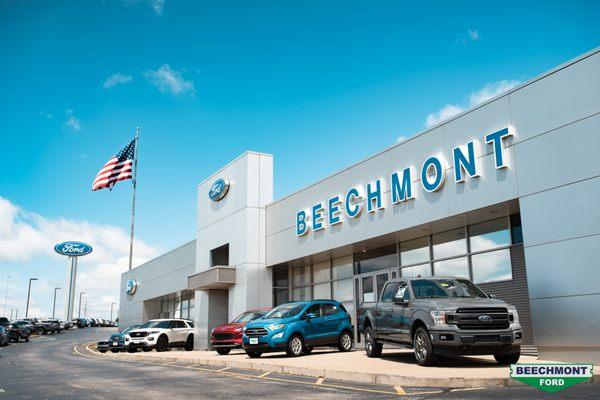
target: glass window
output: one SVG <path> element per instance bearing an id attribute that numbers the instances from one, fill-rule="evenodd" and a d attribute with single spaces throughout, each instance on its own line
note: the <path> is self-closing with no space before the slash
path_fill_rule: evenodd
<path id="1" fill-rule="evenodd" d="M 396 291 L 397 286 L 395 283 L 391 283 L 387 285 L 386 285 L 383 293 L 381 298 L 381 302 L 389 303 L 393 302 Z"/>
<path id="2" fill-rule="evenodd" d="M 432 236 L 433 254 L 434 259 L 437 259 L 455 256 L 457 255 L 466 254 L 467 250 L 466 248 L 465 229 L 463 228 L 457 229 L 437 234 Z"/>
<path id="3" fill-rule="evenodd" d="M 330 282 L 326 282 L 328 283 L 318 284 L 313 286 L 313 298 L 316 299 L 330 299 L 331 297 L 331 287 Z"/>
<path id="4" fill-rule="evenodd" d="M 293 300 L 295 301 L 299 301 L 308 300 L 310 296 L 309 295 L 309 288 L 307 287 L 301 287 L 299 288 L 295 288 L 293 291 Z"/>
<path id="5" fill-rule="evenodd" d="M 336 300 L 341 302 L 353 300 L 353 280 L 352 278 L 346 279 L 332 282 L 333 286 L 333 294 L 332 298 Z"/>
<path id="6" fill-rule="evenodd" d="M 318 317 L 321 316 L 321 305 L 319 304 L 313 304 L 306 310 L 306 314 L 314 314 Z"/>
<path id="7" fill-rule="evenodd" d="M 487 297 L 478 287 L 468 280 L 458 279 L 420 279 L 411 281 L 411 285 L 414 293 L 417 298 L 452 297 L 464 297 L 487 298 Z"/>
<path id="8" fill-rule="evenodd" d="M 271 311 L 264 317 L 265 319 L 282 318 L 289 318 L 299 314 L 303 310 L 306 305 L 305 303 L 296 304 L 295 302 L 291 304 L 287 304 L 281 305 L 275 308 Z"/>
<path id="9" fill-rule="evenodd" d="M 293 282 L 294 286 L 300 286 L 307 285 L 309 282 L 309 275 L 308 277 L 309 270 L 308 266 L 302 266 L 304 267 L 299 267 L 292 270 L 293 272 Z"/>
<path id="10" fill-rule="evenodd" d="M 395 292 L 395 297 L 402 297 L 404 301 L 409 301 L 410 299 L 410 294 L 408 289 L 407 291 L 407 283 L 405 282 L 400 282 L 398 286 L 398 289 L 396 293 Z"/>
<path id="11" fill-rule="evenodd" d="M 419 238 L 400 243 L 400 259 L 401 265 L 409 265 L 421 263 L 430 260 L 429 241 L 429 236 Z"/>
<path id="12" fill-rule="evenodd" d="M 363 302 L 372 302 L 376 301 L 375 296 L 375 292 L 373 283 L 373 279 L 372 275 L 367 277 L 363 277 L 362 280 L 362 294 Z"/>
<path id="13" fill-rule="evenodd" d="M 377 275 L 376 279 L 377 281 L 377 297 L 381 293 L 386 282 L 389 280 L 388 275 L 386 272 L 385 274 L 381 274 Z"/>
<path id="14" fill-rule="evenodd" d="M 397 249 L 395 244 L 388 246 L 355 254 L 355 259 L 357 267 L 357 273 L 359 274 L 397 267 Z"/>
<path id="15" fill-rule="evenodd" d="M 322 315 L 325 316 L 332 315 L 338 313 L 339 310 L 338 309 L 335 305 L 331 304 L 323 304 L 322 307 Z"/>
<path id="16" fill-rule="evenodd" d="M 278 289 L 274 291 L 274 305 L 276 306 L 282 304 L 288 303 L 289 301 L 289 290 L 287 289 Z"/>
<path id="17" fill-rule="evenodd" d="M 521 222 L 520 214 L 514 214 L 510 216 L 511 236 L 512 240 L 512 244 L 518 244 L 523 243 L 522 225 Z"/>
<path id="18" fill-rule="evenodd" d="M 405 267 L 401 269 L 401 275 L 403 278 L 424 277 L 432 275 L 431 270 L 431 263 L 419 265 L 409 267 Z"/>
<path id="19" fill-rule="evenodd" d="M 471 252 L 477 252 L 510 245 L 510 233 L 508 227 L 508 218 L 501 218 L 469 226 L 469 229 Z"/>
<path id="20" fill-rule="evenodd" d="M 435 276 L 451 276 L 462 277 L 470 279 L 468 263 L 467 257 L 461 257 L 459 258 L 452 259 L 436 262 L 434 262 L 434 272 Z"/>
<path id="21" fill-rule="evenodd" d="M 313 274 L 313 283 L 320 283 L 329 281 L 331 278 L 330 269 L 330 265 L 329 261 L 313 264 L 312 268 Z"/>
<path id="22" fill-rule="evenodd" d="M 476 283 L 483 283 L 497 281 L 512 280 L 512 268 L 509 248 L 496 251 L 483 253 L 471 256 L 473 275 L 473 281 Z"/>
<path id="23" fill-rule="evenodd" d="M 281 287 L 285 288 L 289 286 L 288 273 L 288 268 L 273 268 L 273 286 L 276 287 Z"/>
<path id="24" fill-rule="evenodd" d="M 352 277 L 354 273 L 353 268 L 353 255 L 347 255 L 349 256 L 340 257 L 332 260 L 332 269 L 333 279 L 342 279 Z"/>

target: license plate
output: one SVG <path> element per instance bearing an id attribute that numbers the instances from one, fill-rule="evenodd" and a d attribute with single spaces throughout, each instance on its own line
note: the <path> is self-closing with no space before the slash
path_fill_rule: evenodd
<path id="1" fill-rule="evenodd" d="M 258 338 L 249 338 L 249 344 L 254 345 L 258 344 Z"/>

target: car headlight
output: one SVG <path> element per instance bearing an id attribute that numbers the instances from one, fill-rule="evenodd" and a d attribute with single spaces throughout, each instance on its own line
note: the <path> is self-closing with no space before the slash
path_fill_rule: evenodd
<path id="1" fill-rule="evenodd" d="M 241 328 L 236 328 L 235 327 L 234 332 L 237 333 L 243 332 L 243 329 Z"/>
<path id="2" fill-rule="evenodd" d="M 446 317 L 447 311 L 431 311 L 431 315 L 435 326 L 440 327 L 447 327 Z"/>
<path id="3" fill-rule="evenodd" d="M 282 329 L 285 327 L 285 324 L 271 324 L 267 326 L 267 330 L 268 329 L 272 331 L 273 331 L 277 330 Z"/>
<path id="4" fill-rule="evenodd" d="M 281 339 L 284 335 L 285 332 L 283 331 L 273 335 L 272 338 L 275 339 Z"/>
<path id="5" fill-rule="evenodd" d="M 508 307 L 509 315 L 510 313 L 513 317 L 513 321 L 512 319 L 511 324 L 519 324 L 519 320 L 518 313 L 515 307 L 514 306 L 512 307 Z"/>

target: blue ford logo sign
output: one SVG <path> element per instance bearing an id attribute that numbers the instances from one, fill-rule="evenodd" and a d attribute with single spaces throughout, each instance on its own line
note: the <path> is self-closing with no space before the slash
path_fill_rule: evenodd
<path id="1" fill-rule="evenodd" d="M 219 179 L 214 182 L 209 191 L 208 195 L 211 200 L 217 202 L 225 197 L 229 189 L 230 183 L 228 179 Z"/>
<path id="2" fill-rule="evenodd" d="M 54 251 L 62 255 L 69 256 L 73 256 L 77 257 L 86 255 L 92 252 L 92 247 L 85 243 L 74 241 L 70 241 L 66 242 L 62 242 L 54 246 Z"/>
<path id="3" fill-rule="evenodd" d="M 482 315 L 478 317 L 479 321 L 487 323 L 492 322 L 492 317 L 488 315 Z"/>
<path id="4" fill-rule="evenodd" d="M 126 286 L 126 293 L 129 295 L 134 295 L 137 289 L 138 285 L 137 281 L 135 279 L 131 279 L 127 281 Z"/>

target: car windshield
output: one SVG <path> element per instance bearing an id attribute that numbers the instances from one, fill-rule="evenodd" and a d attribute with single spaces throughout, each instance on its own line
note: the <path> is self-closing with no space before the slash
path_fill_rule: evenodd
<path id="1" fill-rule="evenodd" d="M 419 279 L 411 281 L 411 285 L 416 298 L 487 298 L 487 296 L 474 284 L 468 280 L 464 279 Z"/>
<path id="2" fill-rule="evenodd" d="M 248 311 L 240 315 L 232 321 L 230 322 L 235 323 L 245 323 L 258 319 L 262 317 L 266 314 L 266 312 L 258 311 Z"/>
<path id="3" fill-rule="evenodd" d="M 286 304 L 278 306 L 266 315 L 263 317 L 266 319 L 285 318 L 289 318 L 295 316 L 301 312 L 304 308 L 306 304 L 296 304 L 292 303 L 290 304 Z"/>
<path id="4" fill-rule="evenodd" d="M 151 328 L 168 329 L 170 325 L 170 321 L 166 320 L 168 321 L 149 321 L 142 325 L 140 328 Z"/>

